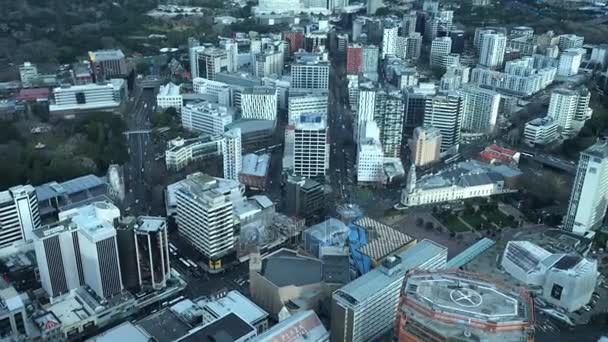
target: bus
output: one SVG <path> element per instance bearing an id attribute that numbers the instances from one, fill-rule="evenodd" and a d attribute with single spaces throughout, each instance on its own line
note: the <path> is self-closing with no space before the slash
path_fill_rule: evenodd
<path id="1" fill-rule="evenodd" d="M 455 155 L 450 157 L 446 159 L 445 159 L 444 163 L 447 164 L 457 161 L 461 156 L 460 154 L 455 154 Z"/>
<path id="2" fill-rule="evenodd" d="M 171 243 L 169 243 L 169 247 L 176 251 L 178 250 L 176 246 Z"/>
<path id="3" fill-rule="evenodd" d="M 180 296 L 174 299 L 169 301 L 168 304 L 170 306 L 184 299 L 184 296 Z"/>
<path id="4" fill-rule="evenodd" d="M 199 267 L 198 264 L 197 264 L 190 259 L 185 260 L 194 268 L 197 269 Z"/>
<path id="5" fill-rule="evenodd" d="M 183 258 L 179 258 L 179 260 L 185 267 L 189 269 L 191 267 L 189 263 L 184 259 Z"/>

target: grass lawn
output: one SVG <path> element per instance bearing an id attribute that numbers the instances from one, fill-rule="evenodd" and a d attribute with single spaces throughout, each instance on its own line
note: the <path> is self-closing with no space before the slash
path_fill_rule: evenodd
<path id="1" fill-rule="evenodd" d="M 434 215 L 435 218 L 439 221 L 451 232 L 457 233 L 460 232 L 470 231 L 470 230 L 464 223 L 459 220 L 457 216 L 453 215 Z"/>
<path id="2" fill-rule="evenodd" d="M 470 215 L 463 215 L 462 218 L 464 220 L 472 226 L 478 229 L 482 223 L 484 229 L 494 228 L 493 222 L 496 226 L 501 227 L 514 226 L 515 222 L 507 215 L 506 215 L 496 208 L 492 210 L 482 210 Z M 482 215 L 486 217 L 487 221 L 482 218 Z"/>
<path id="3" fill-rule="evenodd" d="M 479 229 L 479 228 L 482 224 L 485 226 L 487 225 L 487 221 L 484 220 L 481 216 L 479 212 L 477 212 L 472 214 L 466 215 L 468 214 L 463 214 L 461 218 L 474 228 Z"/>

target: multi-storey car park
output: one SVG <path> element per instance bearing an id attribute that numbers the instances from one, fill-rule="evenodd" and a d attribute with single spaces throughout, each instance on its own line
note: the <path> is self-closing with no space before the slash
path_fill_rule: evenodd
<path id="1" fill-rule="evenodd" d="M 458 270 L 427 271 L 415 270 L 406 274 L 401 291 L 401 297 L 397 313 L 395 332 L 399 342 L 440 341 L 515 341 L 530 342 L 534 340 L 534 324 L 533 303 L 530 296 L 522 289 L 515 288 L 482 275 Z"/>

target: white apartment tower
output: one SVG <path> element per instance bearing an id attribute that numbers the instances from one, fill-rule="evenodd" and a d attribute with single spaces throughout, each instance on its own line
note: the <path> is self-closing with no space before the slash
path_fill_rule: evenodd
<path id="1" fill-rule="evenodd" d="M 579 99 L 578 92 L 568 89 L 557 89 L 552 92 L 548 109 L 547 116 L 551 117 L 557 124 L 563 135 L 568 136 L 574 134 L 572 125 L 578 108 L 578 101 Z"/>
<path id="2" fill-rule="evenodd" d="M 228 40 L 224 41 L 224 48 L 226 52 L 227 62 L 227 72 L 236 72 L 238 69 L 238 46 L 237 42 L 233 39 Z"/>
<path id="3" fill-rule="evenodd" d="M 384 59 L 388 54 L 392 55 L 396 55 L 396 49 L 398 33 L 398 29 L 399 29 L 398 25 L 391 25 L 384 28 L 382 38 L 382 58 Z"/>
<path id="4" fill-rule="evenodd" d="M 276 120 L 277 116 L 277 88 L 260 86 L 259 87 L 245 88 L 241 93 L 241 118 L 246 119 L 271 120 Z"/>
<path id="5" fill-rule="evenodd" d="M 441 153 L 456 154 L 459 147 L 461 136 L 461 130 L 463 115 L 463 97 L 456 93 L 450 93 L 435 96 L 426 99 L 424 114 L 424 122 L 423 126 L 428 127 L 434 127 L 440 130 L 442 136 L 441 147 Z"/>
<path id="6" fill-rule="evenodd" d="M 365 126 L 358 141 L 358 147 L 356 163 L 357 175 L 357 183 L 383 183 L 385 179 L 384 170 L 384 154 L 382 146 L 379 139 L 380 131 L 377 125 L 374 121 L 365 122 Z"/>
<path id="7" fill-rule="evenodd" d="M 498 68 L 502 66 L 503 61 L 507 43 L 507 39 L 505 35 L 501 33 L 493 32 L 491 33 L 485 33 L 481 34 L 480 39 L 480 57 L 479 64 L 486 67 L 491 68 Z"/>
<path id="8" fill-rule="evenodd" d="M 582 152 L 581 152 L 578 164 L 577 172 L 572 189 L 568 210 L 564 220 L 564 229 L 571 231 L 577 234 L 584 235 L 601 225 L 608 207 L 608 142 L 604 140 L 600 140 Z"/>
<path id="9" fill-rule="evenodd" d="M 557 71 L 557 75 L 562 76 L 572 76 L 577 74 L 580 67 L 585 50 L 582 48 L 572 48 L 564 51 L 559 55 L 559 58 Z"/>
<path id="10" fill-rule="evenodd" d="M 177 207 L 177 224 L 179 233 L 207 258 L 215 261 L 234 249 L 235 243 L 234 231 L 233 206 L 230 196 L 230 191 L 221 187 L 218 180 L 205 174 L 198 174 L 189 177 L 182 182 L 183 186 L 176 191 Z"/>
<path id="11" fill-rule="evenodd" d="M 38 203 L 36 192 L 34 187 L 30 185 L 16 186 L 12 187 L 7 190 L 0 192 L 0 247 L 7 246 L 22 240 L 29 241 L 33 238 L 33 231 L 41 227 L 41 220 L 39 212 Z"/>
<path id="12" fill-rule="evenodd" d="M 494 128 L 497 121 L 501 95 L 492 90 L 481 88 L 477 86 L 466 86 L 461 92 L 463 99 L 463 119 L 462 130 L 473 133 L 490 133 Z"/>
<path id="13" fill-rule="evenodd" d="M 430 55 L 430 66 L 446 69 L 447 59 L 448 55 L 451 53 L 451 49 L 452 41 L 450 37 L 438 37 L 432 40 Z"/>
<path id="14" fill-rule="evenodd" d="M 575 35 L 576 34 L 565 34 L 559 36 L 558 45 L 560 51 L 564 51 L 568 49 L 575 48 L 582 48 L 583 46 L 584 41 L 584 37 Z"/>
<path id="15" fill-rule="evenodd" d="M 238 180 L 238 176 L 242 169 L 242 149 L 241 132 L 240 128 L 234 128 L 224 133 L 224 140 L 222 146 L 223 161 L 224 177 L 225 179 Z"/>
<path id="16" fill-rule="evenodd" d="M 377 90 L 375 85 L 371 82 L 367 82 L 359 85 L 358 100 L 358 107 L 356 119 L 356 124 L 354 128 L 354 140 L 357 141 L 360 134 L 365 130 L 366 122 L 373 121 L 374 119 L 376 109 L 376 94 Z"/>

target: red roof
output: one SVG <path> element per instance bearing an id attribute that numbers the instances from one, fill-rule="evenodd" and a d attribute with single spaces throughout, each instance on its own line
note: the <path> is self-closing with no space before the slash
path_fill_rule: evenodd
<path id="1" fill-rule="evenodd" d="M 19 101 L 35 101 L 39 99 L 48 99 L 50 93 L 48 88 L 32 88 L 28 89 L 21 89 L 15 98 Z"/>
<path id="2" fill-rule="evenodd" d="M 486 151 L 491 150 L 489 151 L 494 151 L 501 154 L 507 155 L 513 157 L 515 154 L 517 152 L 509 149 L 503 148 L 495 144 L 492 144 L 486 148 Z"/>

